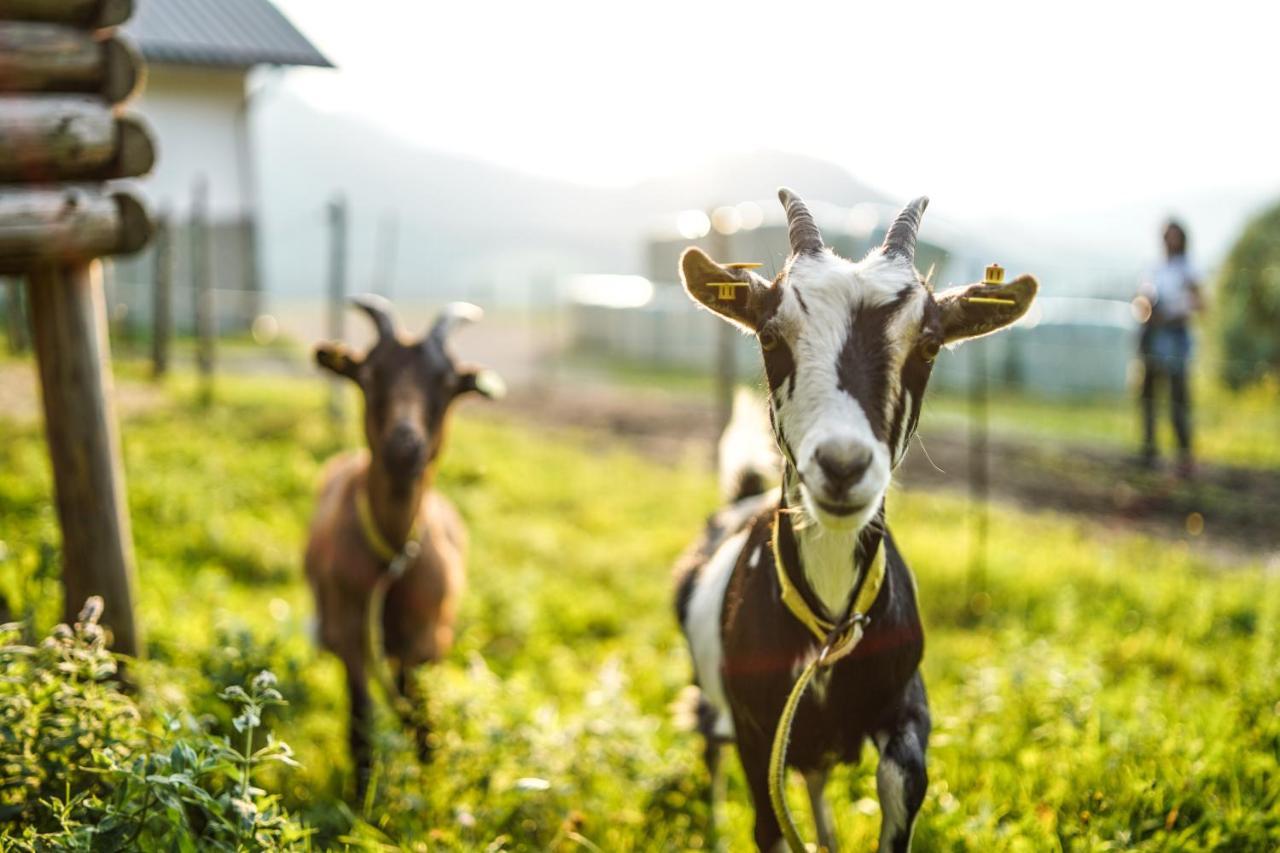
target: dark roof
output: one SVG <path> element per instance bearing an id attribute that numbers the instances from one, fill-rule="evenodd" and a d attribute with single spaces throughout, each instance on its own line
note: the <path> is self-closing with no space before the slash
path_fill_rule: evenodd
<path id="1" fill-rule="evenodd" d="M 332 63 L 311 44 L 269 0 L 137 0 L 134 17 L 122 27 L 138 45 L 144 57 L 151 63 L 214 66 L 247 67 L 260 64 L 333 67 Z"/>

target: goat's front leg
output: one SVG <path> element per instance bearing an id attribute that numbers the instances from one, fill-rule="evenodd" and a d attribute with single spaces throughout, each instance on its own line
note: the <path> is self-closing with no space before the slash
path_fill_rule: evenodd
<path id="1" fill-rule="evenodd" d="M 419 679 L 415 677 L 416 668 L 402 663 L 397 669 L 396 682 L 397 689 L 407 708 L 407 718 L 405 722 L 409 725 L 413 732 L 419 760 L 424 763 L 430 762 L 433 754 L 433 746 L 431 738 L 431 729 L 425 699 L 422 693 Z"/>
<path id="2" fill-rule="evenodd" d="M 753 725 L 735 715 L 735 728 L 739 757 L 751 796 L 754 813 L 754 828 L 753 835 L 756 846 L 763 853 L 786 853 L 787 847 L 777 820 L 774 814 L 769 794 L 768 772 L 770 743 L 767 737 L 760 735 Z"/>
<path id="3" fill-rule="evenodd" d="M 917 672 L 906 688 L 903 703 L 889 726 L 875 734 L 875 742 L 880 754 L 876 776 L 882 819 L 879 846 L 880 853 L 906 853 L 910 848 L 915 819 L 923 801 L 927 787 L 926 748 L 931 725 L 922 676 Z"/>
<path id="4" fill-rule="evenodd" d="M 343 655 L 347 675 L 346 684 L 350 702 L 349 745 L 355 776 L 356 801 L 359 806 L 363 803 L 371 775 L 372 759 L 371 731 L 372 727 L 372 704 L 362 654 Z"/>
<path id="5" fill-rule="evenodd" d="M 725 780 L 722 764 L 722 746 L 721 739 L 715 731 L 719 713 L 705 698 L 699 695 L 696 713 L 697 717 L 697 728 L 703 738 L 703 756 L 709 778 L 707 797 L 708 833 L 714 847 L 720 847 L 719 832 L 723 829 L 724 823 L 722 815 L 725 798 Z"/>

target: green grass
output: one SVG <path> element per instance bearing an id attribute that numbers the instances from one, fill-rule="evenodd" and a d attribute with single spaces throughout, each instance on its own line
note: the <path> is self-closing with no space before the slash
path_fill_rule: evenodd
<path id="1" fill-rule="evenodd" d="M 619 386 L 663 391 L 686 396 L 711 398 L 715 387 L 714 364 L 709 364 L 705 370 L 696 370 L 675 365 L 667 366 L 653 364 L 596 352 L 569 353 L 565 358 L 564 365 L 569 369 L 600 378 Z M 748 371 L 744 365 L 743 379 L 750 382 L 763 381 L 761 371 Z"/>
<path id="2" fill-rule="evenodd" d="M 1267 382 L 1235 393 L 1203 376 L 1197 376 L 1192 383 L 1195 451 L 1200 459 L 1213 463 L 1249 467 L 1280 468 L 1280 387 Z M 1136 454 L 1142 435 L 1137 399 L 1043 400 L 1012 392 L 997 392 L 991 397 L 988 419 L 993 432 L 1016 437 L 1043 439 L 1107 447 Z M 928 400 L 923 430 L 934 424 L 960 428 L 970 414 L 970 401 L 962 394 L 933 393 Z M 1167 411 L 1167 399 L 1159 402 L 1159 443 L 1166 458 L 1173 458 L 1175 443 Z"/>
<path id="3" fill-rule="evenodd" d="M 139 572 L 140 610 L 152 661 L 138 670 L 146 706 L 155 714 L 186 711 L 217 727 L 217 690 L 265 666 L 275 670 L 289 707 L 271 710 L 266 722 L 294 747 L 303 768 L 267 776 L 288 807 L 317 829 L 316 846 L 389 844 L 410 849 L 689 849 L 707 843 L 697 738 L 671 724 L 668 706 L 688 681 L 689 664 L 671 612 L 669 566 L 715 504 L 712 477 L 696 468 L 667 468 L 571 432 L 547 434 L 486 421 L 478 402 L 462 412 L 447 449 L 440 484 L 465 514 L 473 535 L 469 588 L 454 654 L 423 677 L 443 743 L 433 764 L 422 767 L 386 712 L 379 716 L 380 767 L 370 807 L 350 805 L 341 668 L 307 639 L 311 606 L 299 562 L 319 464 L 353 435 L 333 436 L 323 418 L 325 390 L 319 382 L 225 380 L 211 409 L 194 406 L 194 385 L 176 379 L 164 405 L 128 420 L 123 432 Z M 1183 544 L 1100 531 L 1072 519 L 998 508 L 984 583 L 977 587 L 966 571 L 966 506 L 959 499 L 895 491 L 890 518 L 918 579 L 928 637 L 925 668 L 935 721 L 929 790 L 916 837 L 918 850 L 1274 850 L 1280 843 L 1280 583 L 1256 565 L 1225 571 Z M 58 616 L 57 530 L 39 427 L 0 423 L 0 591 L 44 629 Z M 873 848 L 877 819 L 871 758 L 835 775 L 829 790 L 846 850 Z M 736 762 L 730 762 L 729 849 L 748 848 L 750 812 Z M 791 793 L 798 812 L 804 794 L 796 782 Z"/>
<path id="4" fill-rule="evenodd" d="M 1196 456 L 1206 463 L 1280 469 L 1280 384 L 1271 379 L 1240 391 L 1232 391 L 1220 383 L 1200 364 L 1191 385 Z M 1137 397 L 1044 399 L 1013 390 L 993 390 L 989 403 L 989 424 L 993 432 L 1010 438 L 1044 440 L 1103 447 L 1136 455 L 1142 437 Z M 712 366 L 704 371 L 647 365 L 621 359 L 593 358 L 579 363 L 623 386 L 651 388 L 710 399 L 714 389 Z M 927 437 L 929 427 L 964 428 L 970 416 L 970 400 L 965 393 L 947 393 L 931 389 L 920 428 Z M 1165 456 L 1173 459 L 1175 445 L 1165 396 L 1159 402 L 1159 442 Z M 743 366 L 743 380 L 763 388 L 763 378 Z"/>

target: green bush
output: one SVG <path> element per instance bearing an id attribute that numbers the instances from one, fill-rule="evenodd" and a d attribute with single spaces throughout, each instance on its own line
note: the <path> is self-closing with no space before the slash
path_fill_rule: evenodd
<path id="1" fill-rule="evenodd" d="M 91 597 L 74 626 L 58 625 L 39 646 L 22 645 L 17 623 L 0 627 L 0 780 L 0 848 L 23 850 L 243 850 L 288 849 L 306 844 L 310 833 L 280 807 L 277 796 L 255 786 L 255 771 L 268 764 L 295 765 L 290 748 L 267 733 L 263 746 L 254 748 L 264 709 L 284 703 L 271 673 L 263 670 L 242 685 L 229 686 L 219 695 L 233 710 L 232 724 L 239 740 L 211 735 L 193 722 L 172 718 L 157 726 L 121 688 L 116 658 L 105 648 L 101 598 Z"/>
<path id="2" fill-rule="evenodd" d="M 1269 375 L 1280 379 L 1280 204 L 1252 220 L 1232 249 L 1223 268 L 1218 285 L 1219 328 L 1222 340 L 1223 378 L 1233 389 L 1257 381 Z"/>

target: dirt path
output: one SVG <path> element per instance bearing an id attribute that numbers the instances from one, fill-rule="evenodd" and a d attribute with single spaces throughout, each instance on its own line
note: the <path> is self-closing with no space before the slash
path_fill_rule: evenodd
<path id="1" fill-rule="evenodd" d="M 1203 465 L 1191 480 L 1182 480 L 1169 471 L 1149 471 L 1121 453 L 1088 447 L 1051 445 L 1004 437 L 991 439 L 988 467 L 991 496 L 1031 509 L 1043 508 L 1095 518 L 1110 526 L 1135 528 L 1170 538 L 1201 539 L 1206 545 L 1280 557 L 1280 526 L 1273 515 L 1280 504 L 1280 472 Z M 900 472 L 903 483 L 921 488 L 969 489 L 971 465 L 968 437 L 962 432 L 933 432 L 913 447 Z"/>
<path id="2" fill-rule="evenodd" d="M 39 395 L 37 369 L 34 363 L 25 361 L 0 362 L 0 422 L 30 423 L 38 420 L 42 415 L 41 401 Z M 123 416 L 146 410 L 162 402 L 164 398 L 162 388 L 143 383 L 123 381 L 115 383 L 115 400 L 118 413 Z"/>

